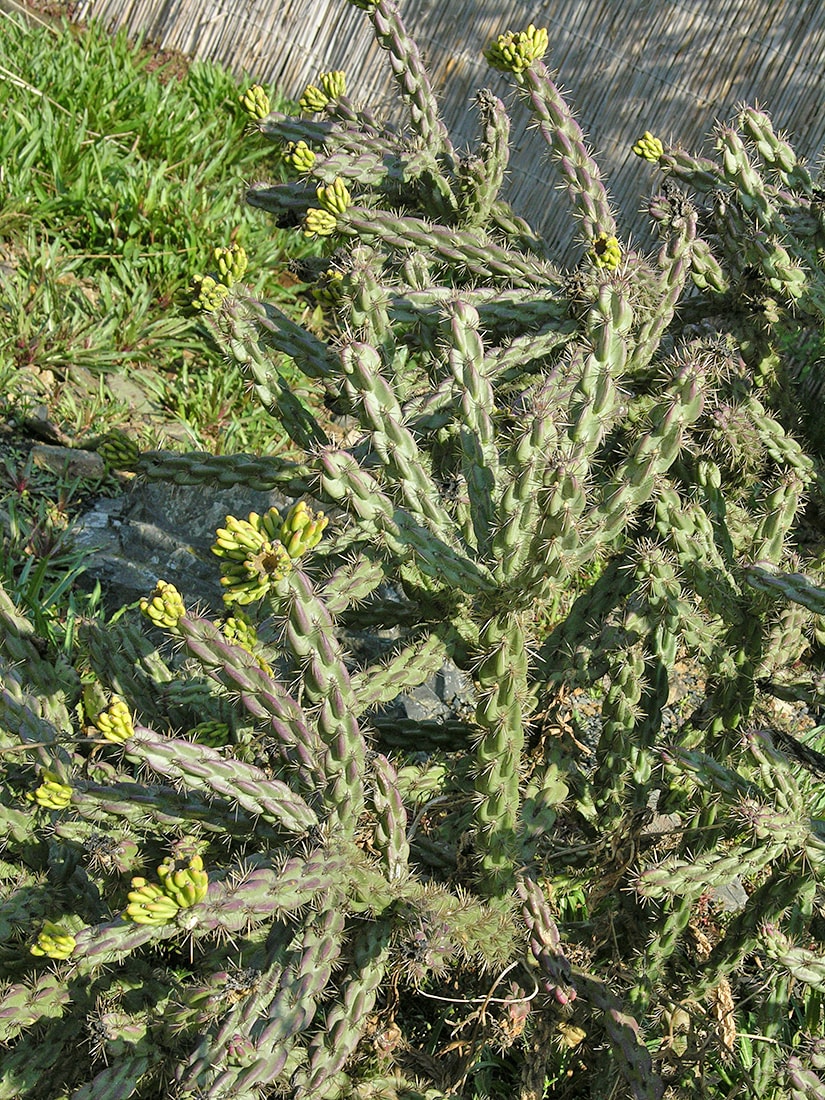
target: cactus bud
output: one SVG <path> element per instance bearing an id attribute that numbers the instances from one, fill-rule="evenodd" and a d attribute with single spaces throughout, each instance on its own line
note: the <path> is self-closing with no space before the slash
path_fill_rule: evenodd
<path id="1" fill-rule="evenodd" d="M 221 583 L 227 589 L 223 599 L 228 603 L 248 604 L 262 598 L 288 574 L 292 568 L 290 555 L 279 538 L 282 522 L 279 512 L 273 507 L 263 517 L 253 512 L 246 521 L 227 515 L 225 528 L 217 530 L 217 543 L 212 547 L 213 553 L 223 559 Z"/>
<path id="2" fill-rule="evenodd" d="M 128 707 L 122 699 L 114 699 L 109 706 L 98 714 L 94 721 L 94 725 L 101 733 L 105 740 L 117 744 L 122 743 L 134 735 L 134 727 L 131 714 Z"/>
<path id="3" fill-rule="evenodd" d="M 213 258 L 216 263 L 221 282 L 228 288 L 232 287 L 236 281 L 242 278 L 248 268 L 248 259 L 245 249 L 240 245 L 236 243 L 228 247 L 216 247 L 213 251 Z"/>
<path id="4" fill-rule="evenodd" d="M 633 153 L 651 163 L 657 163 L 664 153 L 664 148 L 662 142 L 651 134 L 650 131 L 645 131 L 632 147 Z"/>
<path id="5" fill-rule="evenodd" d="M 257 120 L 265 118 L 271 111 L 270 97 L 262 86 L 255 84 L 245 91 L 239 98 L 240 103 L 251 118 Z"/>
<path id="6" fill-rule="evenodd" d="M 41 785 L 28 797 L 45 809 L 58 810 L 65 809 L 71 801 L 72 793 L 71 786 L 62 782 L 57 775 L 50 771 L 43 771 Z"/>
<path id="7" fill-rule="evenodd" d="M 331 70 L 319 74 L 319 83 L 323 92 L 326 94 L 329 100 L 333 100 L 341 97 L 346 94 L 346 76 L 344 70 Z"/>
<path id="8" fill-rule="evenodd" d="M 175 918 L 180 907 L 159 885 L 147 883 L 144 877 L 134 877 L 131 881 L 132 889 L 127 895 L 129 903 L 124 913 L 125 917 L 137 924 L 160 925 L 171 923 Z"/>
<path id="9" fill-rule="evenodd" d="M 106 434 L 96 447 L 97 452 L 111 469 L 129 471 L 134 469 L 138 461 L 140 453 L 138 446 L 126 433 L 118 429 L 114 429 Z"/>
<path id="10" fill-rule="evenodd" d="M 587 256 L 595 266 L 610 271 L 616 270 L 622 261 L 622 254 L 620 245 L 616 237 L 603 232 L 595 236 Z"/>
<path id="11" fill-rule="evenodd" d="M 40 957 L 46 957 L 57 960 L 64 960 L 70 957 L 76 946 L 76 939 L 69 930 L 62 925 L 48 921 L 46 921 L 42 930 L 39 934 L 36 942 L 30 948 L 30 954 Z"/>
<path id="12" fill-rule="evenodd" d="M 190 290 L 192 297 L 191 303 L 194 309 L 204 312 L 215 312 L 220 308 L 229 292 L 229 287 L 225 284 L 216 280 L 212 276 L 195 275 Z"/>
<path id="13" fill-rule="evenodd" d="M 281 528 L 279 538 L 288 551 L 290 558 L 298 558 L 318 544 L 329 521 L 322 512 L 313 513 L 303 501 L 299 501 L 289 511 Z"/>
<path id="14" fill-rule="evenodd" d="M 182 598 L 178 590 L 172 585 L 160 579 L 151 596 L 140 600 L 139 605 L 141 612 L 157 627 L 171 633 L 177 633 L 180 618 L 185 615 L 186 611 Z"/>
<path id="15" fill-rule="evenodd" d="M 531 23 L 526 31 L 505 33 L 501 35 L 484 50 L 484 57 L 490 66 L 501 71 L 518 75 L 526 69 L 536 60 L 543 56 L 548 46 L 548 34 L 545 28 L 538 29 Z"/>
<path id="16" fill-rule="evenodd" d="M 316 193 L 318 201 L 322 209 L 333 215 L 344 213 L 353 202 L 349 191 L 342 179 L 336 178 L 332 184 L 318 186 Z"/>
<path id="17" fill-rule="evenodd" d="M 310 85 L 306 87 L 299 100 L 299 105 L 301 110 L 306 113 L 314 113 L 322 111 L 330 101 L 330 97 L 321 89 L 314 85 Z"/>
<path id="18" fill-rule="evenodd" d="M 305 236 L 331 236 L 337 228 L 337 218 L 326 210 L 315 208 L 309 208 L 306 213 L 303 227 Z"/>
<path id="19" fill-rule="evenodd" d="M 284 153 L 284 157 L 287 163 L 293 168 L 300 173 L 306 173 L 310 172 L 316 160 L 316 155 L 312 149 L 303 140 L 296 142 L 291 142 L 285 148 Z"/>
<path id="20" fill-rule="evenodd" d="M 158 866 L 157 872 L 164 891 L 168 897 L 172 899 L 178 908 L 188 908 L 205 899 L 208 887 L 208 875 L 203 869 L 202 858 L 198 855 L 192 855 L 186 866 L 180 867 L 176 861 L 167 861 Z"/>

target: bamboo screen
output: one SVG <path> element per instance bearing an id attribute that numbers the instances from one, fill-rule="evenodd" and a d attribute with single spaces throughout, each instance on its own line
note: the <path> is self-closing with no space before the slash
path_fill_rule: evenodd
<path id="1" fill-rule="evenodd" d="M 639 213 L 655 174 L 629 152 L 633 141 L 646 129 L 700 153 L 716 119 L 728 120 L 743 100 L 769 111 L 777 127 L 787 130 L 799 154 L 814 158 L 825 140 L 822 75 L 825 58 L 825 11 L 820 0 L 537 0 L 401 0 L 403 19 L 423 52 L 443 104 L 444 116 L 458 144 L 474 144 L 476 119 L 471 100 L 476 89 L 489 86 L 509 104 L 513 99 L 506 80 L 486 66 L 480 52 L 497 33 L 532 23 L 548 27 L 551 46 L 545 61 L 552 67 L 592 145 L 611 190 L 625 232 L 639 241 L 648 220 Z M 157 45 L 221 63 L 295 97 L 326 68 L 345 69 L 352 100 L 372 107 L 393 105 L 390 67 L 373 41 L 365 14 L 340 0 L 79 0 L 73 14 L 142 34 Z M 517 212 L 529 218 L 564 253 L 574 233 L 564 198 L 555 191 L 555 180 L 538 134 L 525 133 L 526 113 L 515 108 L 508 194 Z"/>

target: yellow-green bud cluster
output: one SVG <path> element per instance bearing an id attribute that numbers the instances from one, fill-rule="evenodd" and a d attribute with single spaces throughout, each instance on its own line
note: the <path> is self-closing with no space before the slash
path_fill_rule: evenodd
<path id="1" fill-rule="evenodd" d="M 148 883 L 144 877 L 135 877 L 131 879 L 132 890 L 127 894 L 128 902 L 124 915 L 134 923 L 159 926 L 170 923 L 174 920 L 180 907 L 159 885 Z"/>
<path id="2" fill-rule="evenodd" d="M 95 726 L 101 733 L 105 740 L 117 744 L 123 743 L 134 735 L 134 727 L 132 717 L 127 705 L 122 699 L 114 699 L 109 706 L 98 714 L 94 722 Z"/>
<path id="3" fill-rule="evenodd" d="M 326 94 L 329 100 L 333 100 L 346 95 L 346 76 L 344 70 L 331 70 L 319 74 L 319 83 L 323 92 Z"/>
<path id="4" fill-rule="evenodd" d="M 240 96 L 239 101 L 249 116 L 253 119 L 263 119 L 271 113 L 271 104 L 270 97 L 262 86 L 254 84 Z"/>
<path id="5" fill-rule="evenodd" d="M 288 574 L 292 568 L 290 555 L 280 540 L 282 518 L 274 507 L 262 516 L 253 511 L 246 521 L 227 515 L 225 528 L 217 530 L 217 540 L 212 550 L 222 561 L 221 568 L 222 572 L 221 583 L 227 589 L 223 599 L 228 603 L 248 604 L 262 598 Z"/>
<path id="6" fill-rule="evenodd" d="M 330 101 L 330 97 L 321 88 L 311 84 L 306 87 L 299 100 L 299 105 L 301 110 L 306 113 L 314 113 L 322 111 Z"/>
<path id="7" fill-rule="evenodd" d="M 229 288 L 226 284 L 215 279 L 211 275 L 197 275 L 193 276 L 193 281 L 190 291 L 192 295 L 192 307 L 205 313 L 218 311 L 229 292 Z"/>
<path id="8" fill-rule="evenodd" d="M 279 532 L 279 538 L 292 559 L 298 558 L 318 545 L 329 522 L 327 517 L 321 512 L 312 513 L 304 501 L 299 501 L 290 508 Z"/>
<path id="9" fill-rule="evenodd" d="M 157 871 L 163 890 L 176 904 L 178 908 L 188 908 L 205 899 L 208 887 L 208 875 L 204 870 L 201 855 L 192 855 L 185 866 L 181 866 L 176 860 L 168 860 L 158 866 Z"/>
<path id="10" fill-rule="evenodd" d="M 110 468 L 121 470 L 133 470 L 138 462 L 140 452 L 136 443 L 124 432 L 118 429 L 113 429 L 104 436 L 97 446 L 97 452 Z"/>
<path id="11" fill-rule="evenodd" d="M 250 652 L 254 650 L 258 640 L 256 628 L 250 619 L 240 611 L 236 609 L 233 615 L 226 617 L 221 625 L 222 632 L 229 642 L 239 646 Z"/>
<path id="12" fill-rule="evenodd" d="M 30 796 L 38 805 L 46 809 L 55 810 L 62 810 L 70 803 L 72 795 L 72 787 L 62 782 L 56 774 L 47 770 L 42 772 L 42 778 L 41 783 Z"/>
<path id="13" fill-rule="evenodd" d="M 616 270 L 622 262 L 622 256 L 621 247 L 616 237 L 603 232 L 595 236 L 587 256 L 596 267 L 611 271 Z"/>
<path id="14" fill-rule="evenodd" d="M 344 213 L 352 203 L 352 197 L 343 179 L 337 178 L 331 184 L 318 186 L 316 192 L 320 208 L 334 215 Z"/>
<path id="15" fill-rule="evenodd" d="M 180 592 L 171 584 L 160 579 L 150 597 L 141 599 L 139 605 L 141 612 L 157 627 L 173 633 L 177 631 L 180 618 L 185 615 L 186 611 Z"/>
<path id="16" fill-rule="evenodd" d="M 198 743 L 217 749 L 225 747 L 229 743 L 231 738 L 229 726 L 225 723 L 215 720 L 201 722 L 189 731 Z"/>
<path id="17" fill-rule="evenodd" d="M 318 302 L 333 304 L 340 300 L 343 290 L 344 277 L 342 272 L 330 268 L 321 274 L 312 290 L 313 295 Z"/>
<path id="18" fill-rule="evenodd" d="M 57 960 L 64 960 L 70 957 L 76 946 L 76 941 L 74 935 L 62 925 L 46 921 L 42 930 L 39 934 L 37 940 L 30 948 L 30 954 L 40 957 L 46 957 Z"/>
<path id="19" fill-rule="evenodd" d="M 648 131 L 645 131 L 632 147 L 633 153 L 651 163 L 657 163 L 664 154 L 664 148 L 662 142 Z"/>
<path id="20" fill-rule="evenodd" d="M 303 225 L 303 231 L 306 236 L 331 236 L 337 228 L 337 217 L 325 210 L 314 208 L 309 208 L 306 213 Z"/>
<path id="21" fill-rule="evenodd" d="M 248 266 L 248 259 L 245 249 L 240 245 L 235 243 L 228 247 L 216 247 L 213 251 L 213 258 L 216 264 L 220 280 L 226 287 L 230 288 L 244 276 Z"/>
<path id="22" fill-rule="evenodd" d="M 538 29 L 531 23 L 526 31 L 510 32 L 501 35 L 484 50 L 484 57 L 490 66 L 501 71 L 519 74 L 529 67 L 533 62 L 543 56 L 548 46 L 548 31 L 544 28 Z"/>
<path id="23" fill-rule="evenodd" d="M 314 165 L 317 156 L 304 140 L 296 142 L 292 142 L 287 145 L 284 150 L 284 157 L 287 163 L 299 173 L 306 173 L 310 172 Z"/>

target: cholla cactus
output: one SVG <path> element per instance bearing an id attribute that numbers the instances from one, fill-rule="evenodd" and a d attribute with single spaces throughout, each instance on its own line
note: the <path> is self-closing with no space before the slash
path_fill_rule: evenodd
<path id="1" fill-rule="evenodd" d="M 37 941 L 30 947 L 30 953 L 35 956 L 44 957 L 60 961 L 69 958 L 75 950 L 76 944 L 75 936 L 63 925 L 47 921 L 38 936 Z"/>
<path id="2" fill-rule="evenodd" d="M 213 551 L 223 561 L 221 582 L 226 588 L 224 598 L 227 603 L 249 604 L 261 599 L 282 582 L 292 568 L 290 553 L 280 540 L 282 525 L 280 513 L 274 508 L 262 516 L 252 512 L 246 521 L 227 515 L 225 528 L 219 529 Z"/>
<path id="3" fill-rule="evenodd" d="M 194 276 L 191 290 L 193 308 L 200 311 L 210 313 L 219 309 L 229 292 L 229 288 L 224 282 L 217 280 L 211 276 L 198 274 Z"/>
<path id="4" fill-rule="evenodd" d="M 105 740 L 117 744 L 128 740 L 134 733 L 134 726 L 131 713 L 126 703 L 121 699 L 114 699 L 106 709 L 99 712 L 94 719 L 95 725 Z"/>

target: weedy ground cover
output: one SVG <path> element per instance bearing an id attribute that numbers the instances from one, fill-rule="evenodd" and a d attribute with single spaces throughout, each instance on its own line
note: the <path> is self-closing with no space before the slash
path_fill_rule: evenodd
<path id="1" fill-rule="evenodd" d="M 783 342 L 825 314 L 822 183 L 760 111 L 748 108 L 716 132 L 715 158 L 700 159 L 645 132 L 633 148 L 659 173 L 648 209 L 660 241 L 650 254 L 628 247 L 597 163 L 544 58 L 548 34 L 534 25 L 488 42 L 484 55 L 527 102 L 569 211 L 576 266 L 560 269 L 537 233 L 501 198 L 510 149 L 506 107 L 489 91 L 478 92 L 479 142 L 469 153 L 453 147 L 421 55 L 391 0 L 356 0 L 395 72 L 407 127 L 392 130 L 348 93 L 344 72 L 324 72 L 301 96 L 299 118 L 251 87 L 242 101 L 290 175 L 247 190 L 264 226 L 299 227 L 319 247 L 300 266 L 324 319 L 296 318 L 270 288 L 244 285 L 241 252 L 225 244 L 196 286 L 210 334 L 291 446 L 247 454 L 145 448 L 125 434 L 103 446 L 110 465 L 175 483 L 281 488 L 295 505 L 227 518 L 212 546 L 226 599 L 224 614 L 208 619 L 162 579 L 133 616 L 78 619 L 76 650 L 43 645 L 40 626 L 0 592 L 0 748 L 8 762 L 0 791 L 2 966 L 0 1096 L 84 1100 L 105 1096 L 322 1100 L 497 1095 L 565 1098 L 816 1100 L 825 1088 L 825 845 L 821 729 L 771 705 L 779 698 L 824 705 L 825 590 L 821 551 L 806 541 L 822 482 L 822 455 L 806 434 L 797 372 L 783 356 Z M 386 723 L 382 708 L 451 661 L 473 681 L 473 697 L 460 721 Z M 600 728 L 589 746 L 552 724 L 553 700 L 584 688 L 600 695 Z M 669 725 L 664 719 L 682 662 L 702 670 L 704 697 Z M 385 659 L 348 654 L 341 631 L 372 626 L 395 639 Z M 300 375 L 325 396 L 324 410 L 295 396 Z"/>

